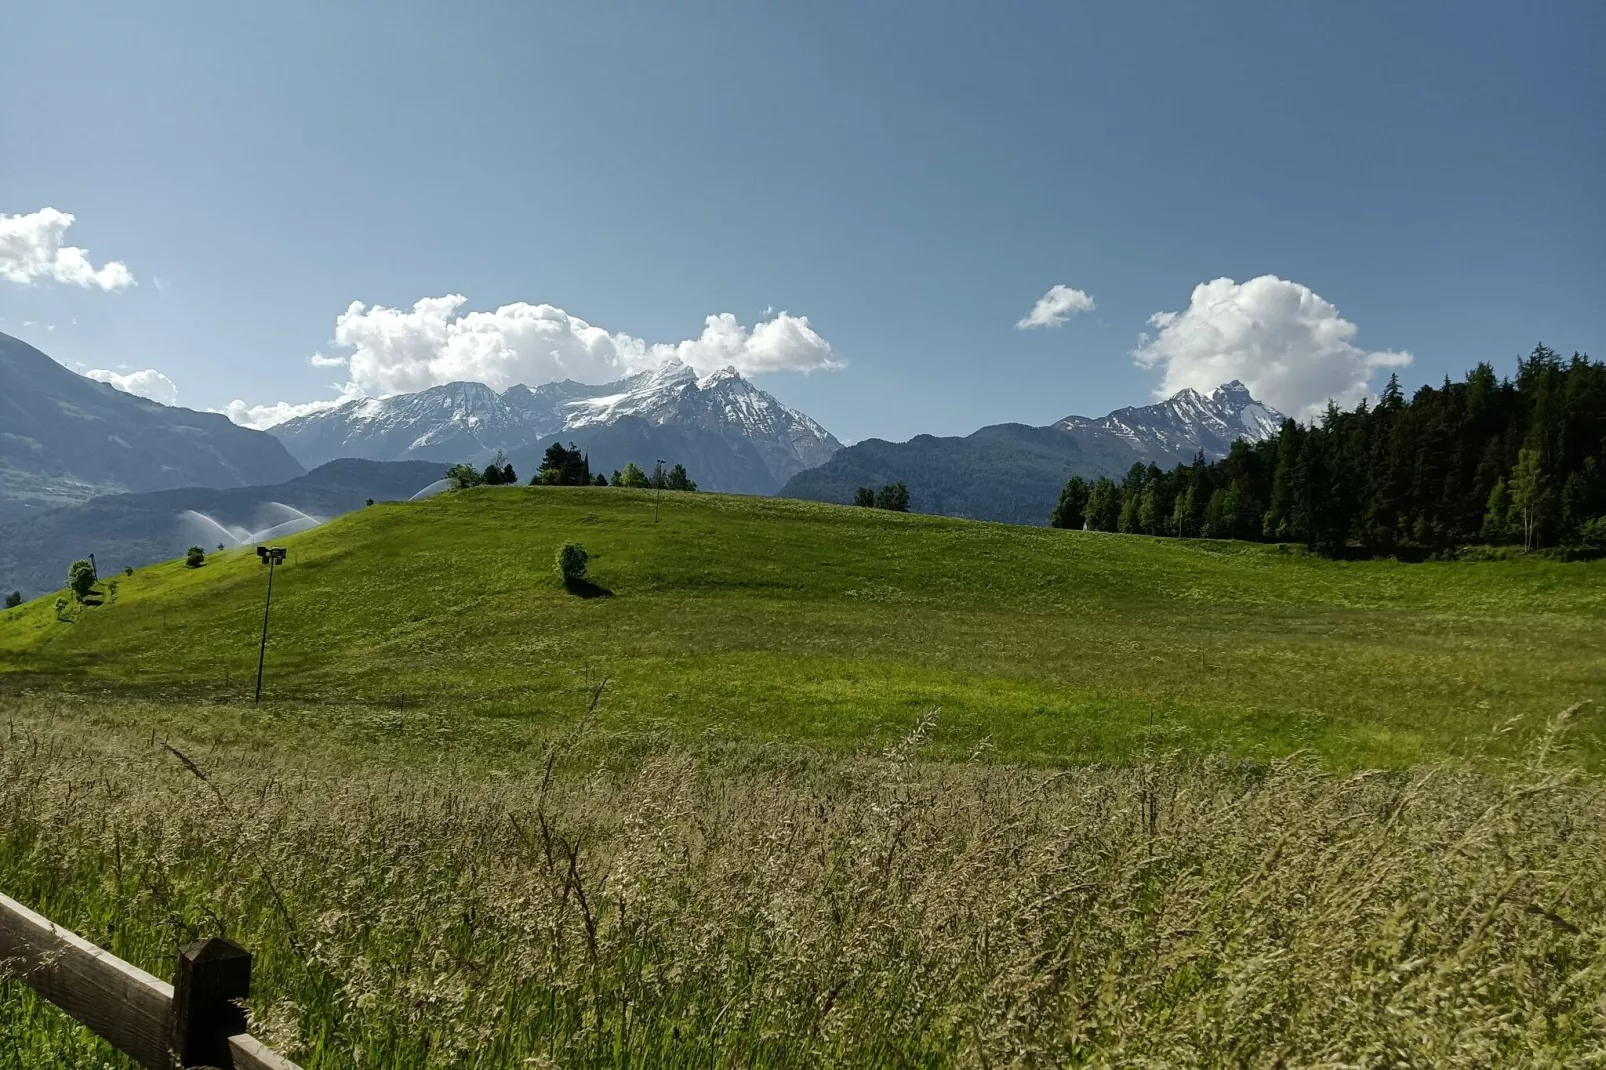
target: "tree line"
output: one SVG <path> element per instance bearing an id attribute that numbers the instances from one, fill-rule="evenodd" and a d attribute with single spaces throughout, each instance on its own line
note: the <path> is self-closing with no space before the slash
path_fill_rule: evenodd
<path id="1" fill-rule="evenodd" d="M 902 480 L 882 486 L 879 490 L 868 487 L 859 487 L 856 491 L 853 504 L 858 507 L 882 509 L 892 511 L 909 512 L 910 496 L 906 485 Z"/>
<path id="2" fill-rule="evenodd" d="M 1306 425 L 1287 419 L 1276 437 L 1256 443 L 1237 441 L 1226 458 L 1208 463 L 1202 455 L 1169 471 L 1136 463 L 1121 480 L 1071 478 L 1050 518 L 1052 526 L 1173 536 L 1299 542 L 1330 556 L 1358 552 L 1376 555 L 1443 551 L 1469 544 L 1606 549 L 1606 364 L 1576 353 L 1568 360 L 1541 344 L 1518 362 L 1515 378 L 1498 379 L 1491 364 L 1481 362 L 1461 381 L 1423 387 L 1407 400 L 1394 375 L 1376 402 L 1342 412 L 1331 402 L 1320 421 Z"/>
<path id="3" fill-rule="evenodd" d="M 699 489 L 683 465 L 678 463 L 666 470 L 662 463 L 656 463 L 650 475 L 633 462 L 628 462 L 623 470 L 614 470 L 611 482 L 602 472 L 592 473 L 588 456 L 571 442 L 566 448 L 561 442 L 554 442 L 544 453 L 541 467 L 529 481 L 529 485 L 562 486 L 618 486 L 630 488 L 693 491 Z M 483 485 L 512 485 L 520 481 L 512 464 L 507 462 L 501 450 L 482 470 L 468 463 L 455 464 L 445 475 L 461 489 Z"/>

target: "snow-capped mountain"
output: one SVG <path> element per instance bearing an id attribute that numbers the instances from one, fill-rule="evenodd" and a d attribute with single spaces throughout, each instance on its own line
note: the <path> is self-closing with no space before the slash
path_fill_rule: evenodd
<path id="1" fill-rule="evenodd" d="M 610 384 L 590 385 L 565 380 L 531 388 L 519 384 L 499 393 L 482 384 L 459 382 L 383 399 L 361 398 L 322 412 L 294 419 L 269 429 L 301 463 L 310 467 L 340 456 L 383 460 L 422 459 L 482 463 L 500 449 L 529 468 L 531 452 L 561 438 L 606 455 L 594 458 L 594 466 L 605 470 L 630 460 L 649 466 L 659 456 L 684 463 L 706 489 L 768 494 L 798 471 L 824 463 L 841 445 L 830 433 L 806 415 L 788 407 L 729 368 L 701 378 L 685 363 L 675 360 Z M 643 454 L 615 459 L 619 452 Z"/>
<path id="2" fill-rule="evenodd" d="M 1235 380 L 1204 394 L 1188 388 L 1157 404 L 1121 409 L 1099 418 L 1072 416 L 1046 427 L 1009 424 L 990 425 L 962 438 L 922 435 L 901 444 L 871 438 L 839 451 L 825 464 L 793 476 L 780 491 L 783 496 L 834 502 L 851 502 L 855 489 L 900 480 L 907 484 L 915 511 L 1017 523 L 1046 524 L 1062 486 L 1071 475 L 1120 478 L 1135 463 L 1170 467 L 1191 462 L 1200 450 L 1211 460 L 1227 455 L 1235 439 L 1261 440 L 1278 434 L 1284 417 L 1254 399 L 1243 385 Z"/>
<path id="3" fill-rule="evenodd" d="M 1233 380 L 1203 395 L 1190 387 L 1157 404 L 1119 409 L 1101 418 L 1070 416 L 1053 425 L 1062 430 L 1081 433 L 1102 433 L 1123 441 L 1144 458 L 1186 460 L 1202 450 L 1209 459 L 1225 456 L 1237 438 L 1255 442 L 1277 435 L 1286 417 L 1254 399 L 1241 381 Z"/>

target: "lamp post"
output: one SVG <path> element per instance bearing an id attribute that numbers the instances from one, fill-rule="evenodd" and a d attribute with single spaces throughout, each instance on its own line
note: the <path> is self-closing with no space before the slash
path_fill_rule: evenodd
<path id="1" fill-rule="evenodd" d="M 255 704 L 260 704 L 265 653 L 273 576 L 275 565 L 285 561 L 286 551 L 283 547 L 268 547 L 259 545 L 256 549 L 259 560 L 269 568 L 269 578 L 264 612 L 255 695 Z"/>
<path id="2" fill-rule="evenodd" d="M 656 458 L 657 469 L 655 473 L 656 490 L 655 495 L 655 512 L 654 521 L 656 526 L 659 519 L 659 508 L 662 490 L 667 478 L 667 474 L 664 468 L 665 460 Z"/>

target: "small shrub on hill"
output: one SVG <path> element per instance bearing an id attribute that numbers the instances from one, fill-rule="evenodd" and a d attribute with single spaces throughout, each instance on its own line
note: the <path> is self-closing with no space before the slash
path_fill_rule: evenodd
<path id="1" fill-rule="evenodd" d="M 565 543 L 559 550 L 556 557 L 556 565 L 558 573 L 566 584 L 578 582 L 586 578 L 588 555 L 583 547 L 575 543 Z"/>
<path id="2" fill-rule="evenodd" d="M 186 566 L 190 568 L 197 568 L 203 565 L 205 561 L 205 552 L 203 548 L 199 546 L 193 546 L 189 548 L 185 561 Z"/>
<path id="3" fill-rule="evenodd" d="M 5 608 L 10 609 L 21 605 L 23 600 L 20 591 L 14 591 L 6 595 L 5 600 Z"/>

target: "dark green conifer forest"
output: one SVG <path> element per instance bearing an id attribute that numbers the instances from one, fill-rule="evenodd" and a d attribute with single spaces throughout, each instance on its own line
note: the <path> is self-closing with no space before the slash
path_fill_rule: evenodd
<path id="1" fill-rule="evenodd" d="M 1258 443 L 1236 442 L 1227 457 L 1210 463 L 1201 456 L 1168 472 L 1136 464 L 1121 481 L 1072 479 L 1050 521 L 1055 526 L 1173 536 L 1299 542 L 1327 555 L 1419 555 L 1475 545 L 1606 550 L 1606 363 L 1577 354 L 1568 360 L 1541 344 L 1517 363 L 1515 379 L 1499 379 L 1490 363 L 1481 363 L 1461 381 L 1423 387 L 1406 399 L 1395 375 L 1375 403 L 1343 412 L 1331 404 L 1319 422 L 1307 426 L 1289 419 L 1277 437 Z"/>

